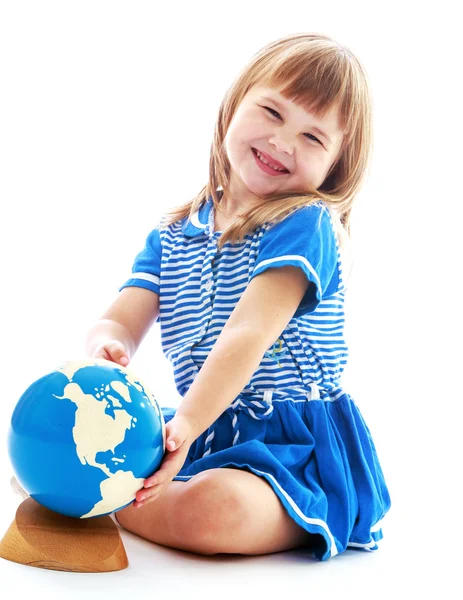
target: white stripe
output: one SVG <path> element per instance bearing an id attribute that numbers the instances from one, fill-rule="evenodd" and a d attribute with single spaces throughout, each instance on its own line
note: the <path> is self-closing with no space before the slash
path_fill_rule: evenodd
<path id="1" fill-rule="evenodd" d="M 265 390 L 263 396 L 264 402 L 268 403 L 266 404 L 271 404 L 273 395 L 273 392 L 274 391 L 266 389 L 268 390 Z"/>
<path id="2" fill-rule="evenodd" d="M 376 532 L 380 530 L 382 526 L 382 521 L 383 521 L 382 519 L 379 521 L 373 526 L 370 529 L 371 532 Z"/>
<path id="3" fill-rule="evenodd" d="M 260 420 L 260 418 L 256 416 L 256 415 L 253 410 L 249 407 L 247 409 L 249 413 L 252 417 L 253 418 L 256 420 Z"/>
<path id="4" fill-rule="evenodd" d="M 144 280 L 149 281 L 157 285 L 161 284 L 160 283 L 160 278 L 157 276 L 151 274 L 138 272 L 136 273 L 132 273 L 131 277 L 129 278 L 134 279 L 140 279 Z"/>
<path id="5" fill-rule="evenodd" d="M 373 540 L 366 544 L 350 542 L 347 545 L 347 547 L 363 548 L 366 550 L 376 546 L 377 545 L 375 541 Z"/>
<path id="6" fill-rule="evenodd" d="M 265 226 L 236 246 L 224 246 L 213 270 L 210 262 L 217 250 L 205 244 L 203 237 L 186 238 L 182 230 L 183 224 L 175 223 L 160 230 L 160 242 L 163 249 L 162 267 L 163 273 L 161 334 L 164 353 L 172 361 L 176 386 L 182 394 L 191 386 L 198 371 L 204 363 L 254 272 L 270 267 L 279 267 L 288 263 L 299 265 L 319 287 L 322 281 L 305 255 L 284 255 L 271 258 L 258 264 L 259 243 L 270 226 Z M 302 316 L 290 323 L 284 333 L 284 347 L 288 351 L 275 357 L 265 356 L 251 379 L 253 388 L 282 390 L 287 387 L 294 388 L 302 386 L 304 396 L 309 387 L 303 381 L 314 381 L 329 393 L 323 393 L 323 400 L 336 400 L 329 388 L 332 384 L 338 396 L 343 394 L 339 386 L 339 378 L 347 361 L 348 351 L 344 337 L 344 291 L 340 288 L 332 296 L 322 301 L 314 312 Z M 200 286 L 213 272 L 216 285 L 215 295 L 212 300 L 209 292 Z M 266 407 L 251 403 L 249 415 L 254 418 L 265 417 Z M 201 212 L 197 211 L 190 218 L 190 224 L 200 230 L 207 228 L 207 223 L 200 221 Z M 157 283 L 160 279 L 150 274 L 139 274 L 144 278 Z M 199 323 L 207 323 L 207 334 L 200 333 Z M 277 393 L 279 403 L 286 400 Z M 213 213 L 211 209 L 209 217 L 211 226 Z M 338 270 L 341 265 L 338 251 Z"/>
<path id="7" fill-rule="evenodd" d="M 201 229 L 205 229 L 207 223 L 204 223 L 204 224 L 199 221 L 199 211 L 197 211 L 191 216 L 190 220 L 192 224 L 196 227 Z"/>
<path id="8" fill-rule="evenodd" d="M 266 473 L 252 467 L 252 471 L 260 474 L 272 480 L 281 493 L 286 499 L 296 514 L 305 522 L 309 524 L 318 526 L 325 530 L 331 542 L 330 555 L 335 556 L 338 552 L 333 536 L 330 531 L 327 524 L 323 520 L 314 518 L 307 517 L 300 509 L 286 491 L 280 485 L 273 475 Z"/>
<path id="9" fill-rule="evenodd" d="M 279 262 L 287 260 L 295 260 L 303 263 L 312 274 L 316 280 L 316 284 L 319 290 L 321 290 L 321 286 L 319 277 L 312 266 L 306 258 L 302 256 L 298 255 L 286 255 L 274 258 L 265 260 L 261 262 L 256 265 L 255 270 L 259 269 L 259 267 L 276 262 Z"/>
<path id="10" fill-rule="evenodd" d="M 331 542 L 330 555 L 332 557 L 338 554 L 334 538 L 330 531 L 328 525 L 323 520 L 307 517 L 300 509 L 294 501 L 281 486 L 275 478 L 271 474 L 263 472 L 252 467 L 252 471 L 270 479 L 274 482 L 276 486 L 288 502 L 294 511 L 302 520 L 308 524 L 318 526 L 325 530 Z M 362 547 L 367 549 L 376 545 L 375 541 L 368 544 L 363 544 L 349 543 L 348 546 Z M 183 479 L 187 480 L 194 476 L 184 476 L 176 475 L 174 479 Z"/>
<path id="11" fill-rule="evenodd" d="M 215 431 L 213 430 L 206 439 L 205 442 L 206 445 L 214 439 L 215 435 Z"/>
<path id="12" fill-rule="evenodd" d="M 311 401 L 314 400 L 320 400 L 320 394 L 319 389 L 316 383 L 313 382 L 309 384 L 310 390 L 307 394 L 307 400 Z"/>

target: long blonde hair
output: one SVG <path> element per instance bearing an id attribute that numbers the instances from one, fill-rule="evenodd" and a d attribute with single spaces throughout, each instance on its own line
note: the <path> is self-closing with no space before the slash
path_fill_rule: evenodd
<path id="1" fill-rule="evenodd" d="M 350 50 L 324 35 L 303 33 L 290 35 L 270 43 L 255 54 L 227 91 L 219 109 L 210 154 L 208 182 L 194 199 L 167 212 L 163 222 L 164 227 L 193 214 L 211 196 L 215 209 L 219 210 L 220 199 L 218 189 L 226 190 L 230 176 L 230 165 L 224 146 L 224 140 L 230 124 L 241 101 L 252 86 L 259 84 L 279 89 L 282 95 L 321 117 L 335 105 L 339 105 L 340 125 L 344 131 L 343 143 L 338 157 L 321 186 L 301 193 L 268 196 L 239 217 L 219 238 L 219 247 L 227 241 L 235 242 L 264 223 L 277 222 L 295 209 L 321 200 L 327 205 L 335 221 L 342 243 L 342 234 L 349 234 L 349 221 L 353 202 L 361 186 L 368 167 L 372 144 L 372 107 L 366 74 L 361 64 Z"/>

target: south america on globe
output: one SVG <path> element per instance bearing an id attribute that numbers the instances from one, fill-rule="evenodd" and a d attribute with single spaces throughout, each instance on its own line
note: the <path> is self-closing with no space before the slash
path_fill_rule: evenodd
<path id="1" fill-rule="evenodd" d="M 160 407 L 150 390 L 128 369 L 104 359 L 86 359 L 65 362 L 55 370 L 30 385 L 19 400 L 13 412 L 8 437 L 9 457 L 17 478 L 29 495 L 40 504 L 57 513 L 78 518 L 102 516 L 124 508 L 134 500 L 136 492 L 143 487 L 144 480 L 159 469 L 165 450 L 165 425 Z"/>

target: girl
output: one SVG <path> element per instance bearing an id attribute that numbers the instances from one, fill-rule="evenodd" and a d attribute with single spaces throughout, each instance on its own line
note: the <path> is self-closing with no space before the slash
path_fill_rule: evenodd
<path id="1" fill-rule="evenodd" d="M 167 214 L 149 236 L 116 300 L 88 334 L 88 353 L 127 366 L 150 326 L 159 319 L 164 353 L 173 363 L 176 386 L 183 399 L 178 409 L 163 409 L 167 425 L 166 454 L 159 471 L 147 478 L 134 503 L 116 513 L 122 527 L 159 544 L 203 554 L 227 553 L 264 554 L 305 546 L 322 561 L 350 547 L 373 549 L 382 536 L 380 521 L 391 504 L 371 435 L 354 401 L 342 387 L 340 378 L 348 356 L 343 336 L 344 283 L 340 255 L 353 203 L 365 174 L 371 146 L 371 108 L 366 77 L 358 61 L 349 50 L 323 35 L 297 34 L 273 42 L 256 54 L 228 91 L 220 108 L 211 149 L 209 181 L 197 197 Z"/>

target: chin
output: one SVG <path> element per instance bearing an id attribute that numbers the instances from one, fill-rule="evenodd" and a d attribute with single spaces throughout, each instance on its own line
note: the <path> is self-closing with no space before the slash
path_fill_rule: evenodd
<path id="1" fill-rule="evenodd" d="M 273 181 L 271 180 L 267 182 L 260 179 L 257 182 L 255 178 L 249 178 L 249 180 L 244 179 L 244 184 L 250 192 L 260 196 L 265 195 L 283 193 L 287 190 L 282 190 L 281 183 L 277 181 Z"/>

